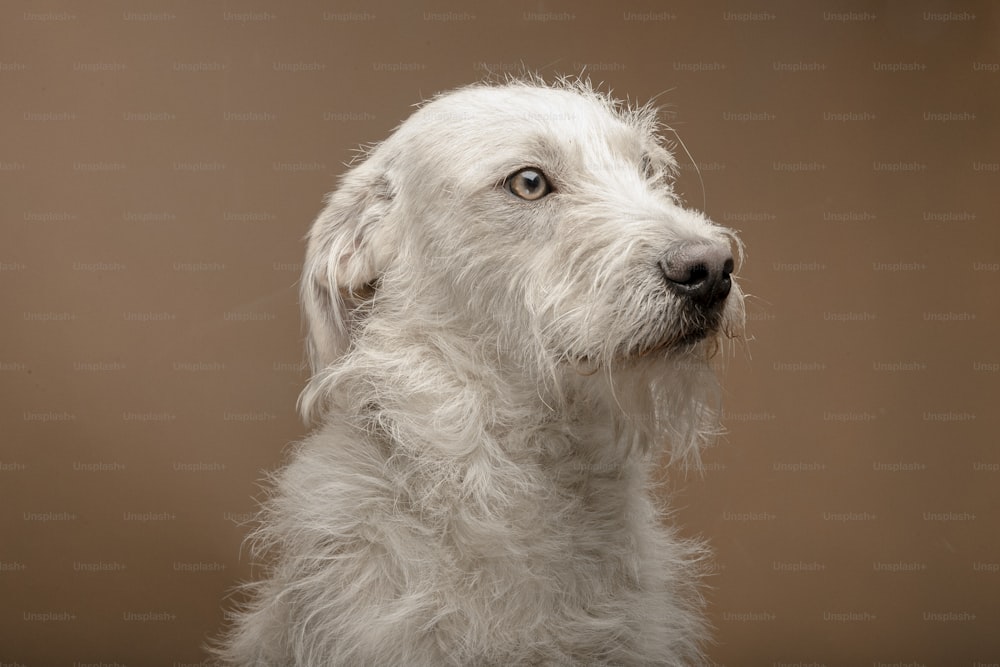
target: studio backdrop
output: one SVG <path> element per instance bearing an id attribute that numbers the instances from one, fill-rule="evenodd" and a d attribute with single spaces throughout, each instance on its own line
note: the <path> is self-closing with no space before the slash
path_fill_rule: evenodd
<path id="1" fill-rule="evenodd" d="M 5 665 L 194 665 L 208 659 L 201 646 L 222 626 L 227 594 L 254 572 L 242 544 L 266 473 L 306 431 L 294 409 L 306 377 L 297 290 L 306 230 L 359 146 L 383 139 L 423 99 L 463 84 L 530 71 L 548 78 L 576 74 L 637 103 L 656 100 L 681 164 L 678 189 L 687 203 L 739 232 L 748 252 L 738 278 L 747 296 L 749 341 L 727 357 L 722 373 L 725 434 L 697 465 L 664 469 L 664 493 L 684 534 L 707 539 L 715 552 L 705 590 L 715 641 L 708 653 L 721 665 L 979 665 L 1000 663 L 1000 415 L 1000 125 L 1000 11 L 992 2 L 455 2 L 56 2 L 8 2 L 0 11 L 0 661 Z"/>

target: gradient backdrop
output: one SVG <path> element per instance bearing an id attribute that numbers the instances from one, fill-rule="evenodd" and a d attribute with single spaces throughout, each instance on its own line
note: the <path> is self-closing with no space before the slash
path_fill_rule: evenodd
<path id="1" fill-rule="evenodd" d="M 293 409 L 304 379 L 296 288 L 305 232 L 357 145 L 382 139 L 422 98 L 488 75 L 530 68 L 548 76 L 584 71 L 619 94 L 642 101 L 656 96 L 685 147 L 681 188 L 690 203 L 741 232 L 749 253 L 742 274 L 753 341 L 727 365 L 726 438 L 705 454 L 703 475 L 668 471 L 683 531 L 710 539 L 717 557 L 708 597 L 717 641 L 710 654 L 720 665 L 995 665 L 1000 663 L 1000 416 L 1000 228 L 1000 6 L 991 2 L 491 2 L 87 2 L 6 2 L 0 15 L 0 665 L 193 665 L 207 659 L 200 646 L 223 622 L 222 597 L 251 571 L 240 545 L 263 471 L 279 464 L 284 446 L 305 433 Z"/>

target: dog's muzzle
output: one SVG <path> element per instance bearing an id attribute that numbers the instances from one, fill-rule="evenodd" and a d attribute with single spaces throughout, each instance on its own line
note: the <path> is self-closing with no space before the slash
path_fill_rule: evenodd
<path id="1" fill-rule="evenodd" d="M 699 243 L 685 245 L 670 252 L 658 263 L 669 289 L 677 296 L 688 302 L 698 310 L 707 313 L 718 309 L 724 302 L 732 287 L 731 275 L 734 269 L 734 261 L 731 249 L 728 244 L 705 244 Z"/>

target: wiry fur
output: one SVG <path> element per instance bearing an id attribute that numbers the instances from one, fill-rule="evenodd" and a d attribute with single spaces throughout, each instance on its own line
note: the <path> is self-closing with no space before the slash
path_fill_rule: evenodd
<path id="1" fill-rule="evenodd" d="M 664 147 L 653 108 L 630 108 L 581 82 L 511 81 L 504 85 L 476 85 L 440 96 L 425 105 L 346 174 L 311 230 L 301 288 L 313 375 L 300 400 L 301 411 L 322 423 L 278 474 L 254 536 L 255 556 L 269 559 L 267 577 L 254 585 L 219 653 L 234 665 L 686 665 L 698 662 L 704 634 L 697 583 L 701 548 L 665 527 L 648 489 L 658 449 L 669 441 L 675 456 L 691 456 L 717 430 L 717 387 L 708 361 L 724 338 L 741 334 L 743 300 L 735 283 L 725 305 L 714 316 L 691 308 L 667 288 L 656 261 L 683 243 L 738 243 L 731 232 L 680 206 L 670 187 L 675 161 Z M 538 201 L 521 201 L 501 187 L 506 175 L 526 166 L 543 170 L 556 192 Z"/>

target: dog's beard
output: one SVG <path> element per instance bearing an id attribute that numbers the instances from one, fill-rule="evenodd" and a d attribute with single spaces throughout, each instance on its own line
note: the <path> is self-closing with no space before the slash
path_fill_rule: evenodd
<path id="1" fill-rule="evenodd" d="M 714 352 L 724 337 L 733 337 L 733 329 L 726 317 L 725 303 L 713 308 L 705 309 L 689 304 L 681 304 L 670 304 L 659 318 L 650 318 L 648 322 L 637 330 L 635 335 L 621 345 L 615 356 L 627 358 L 641 358 L 650 356 L 684 354 L 694 351 L 698 346 Z"/>
<path id="2" fill-rule="evenodd" d="M 633 362 L 693 355 L 705 358 L 713 357 L 726 339 L 739 337 L 739 333 L 724 304 L 712 309 L 702 309 L 690 304 L 672 302 L 653 309 L 648 303 L 635 314 L 624 313 L 602 330 L 593 325 L 587 338 L 591 344 L 574 349 L 564 349 L 557 357 L 569 362 L 583 372 L 593 372 L 602 367 L 621 368 Z"/>

